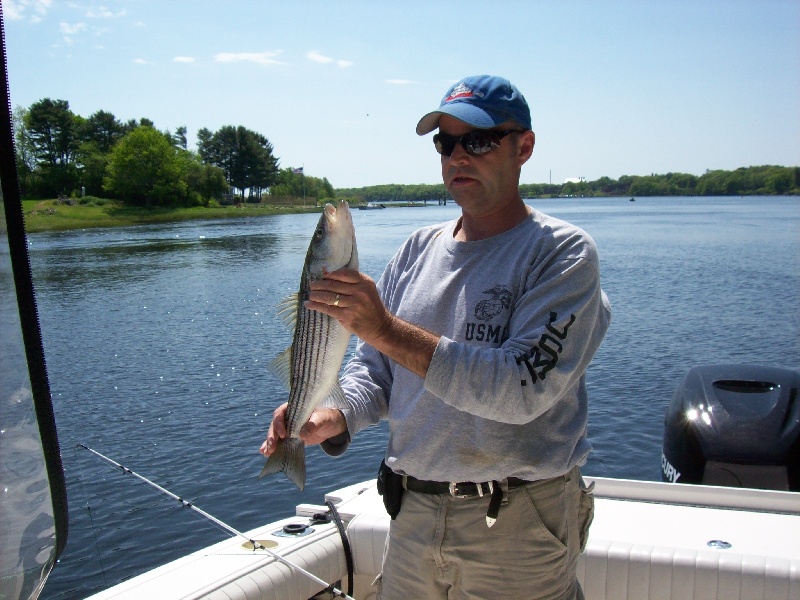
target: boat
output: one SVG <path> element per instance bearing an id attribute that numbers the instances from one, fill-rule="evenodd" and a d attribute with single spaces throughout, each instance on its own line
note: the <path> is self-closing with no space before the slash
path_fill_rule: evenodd
<path id="1" fill-rule="evenodd" d="M 359 210 L 373 210 L 384 209 L 386 208 L 385 204 L 379 203 L 374 203 L 370 202 L 366 204 L 359 204 Z"/>
<path id="2" fill-rule="evenodd" d="M 758 489 L 682 482 L 665 466 L 671 481 L 649 482 L 587 476 L 595 497 L 595 515 L 585 552 L 580 557 L 577 574 L 588 600 L 627 600 L 657 598 L 705 600 L 709 598 L 793 600 L 800 598 L 800 494 L 789 489 Z M 14 154 L 11 113 L 5 109 L 0 124 L 0 173 L 5 221 L 0 223 L 0 336 L 1 394 L 0 476 L 5 490 L 0 499 L 0 599 L 38 598 L 67 541 L 66 491 L 28 257 Z M 210 600 L 319 599 L 346 595 L 359 600 L 375 599 L 374 581 L 379 572 L 390 520 L 372 480 L 329 491 L 320 504 L 297 504 L 294 517 L 273 521 L 204 548 L 187 552 L 184 556 L 93 595 L 92 600 L 205 598 Z M 798 388 L 779 382 L 776 386 L 787 393 L 782 428 L 797 426 L 799 409 Z M 788 445 L 786 474 L 794 468 L 800 449 L 797 440 Z M 3 32 L 2 82 L 6 108 L 10 107 Z M 772 399 L 776 387 L 751 386 Z M 725 394 L 737 394 L 737 384 L 719 387 Z M 701 424 L 710 411 L 706 402 L 698 414 Z M 0 34 L 4 28 L 0 11 Z"/>
<path id="3" fill-rule="evenodd" d="M 595 513 L 586 548 L 579 559 L 578 577 L 587 600 L 633 600 L 657 598 L 705 600 L 709 598 L 795 600 L 800 596 L 800 499 L 796 475 L 800 469 L 800 374 L 791 370 L 740 365 L 711 365 L 692 368 L 677 388 L 666 415 L 662 483 L 585 476 L 595 496 Z M 89 600 L 124 600 L 138 598 L 222 598 L 235 600 L 331 597 L 323 587 L 260 550 L 253 550 L 255 540 L 359 600 L 375 598 L 374 581 L 380 571 L 384 545 L 390 522 L 373 480 L 328 492 L 324 505 L 297 504 L 295 517 L 273 522 L 245 533 L 242 539 L 230 539 L 195 552 L 94 595 Z M 742 458 L 731 453 L 731 428 L 748 434 L 736 445 L 763 463 L 744 465 Z M 673 449 L 692 445 L 684 441 L 703 438 L 704 453 L 677 455 Z M 762 447 L 771 449 L 769 457 L 753 454 L 753 438 L 758 438 Z M 747 483 L 761 488 L 741 487 L 745 472 Z M 740 476 L 720 479 L 721 472 Z M 332 516 L 333 511 L 341 522 L 341 529 Z M 714 415 L 705 419 L 695 411 Z M 673 461 L 682 470 L 677 476 Z M 722 455 L 734 456 L 726 463 Z M 726 435 L 720 440 L 714 430 Z"/>
<path id="4" fill-rule="evenodd" d="M 586 549 L 579 559 L 578 577 L 588 600 L 630 600 L 656 597 L 681 599 L 736 598 L 795 599 L 800 588 L 800 506 L 796 492 L 586 477 L 595 494 L 595 515 Z M 298 504 L 295 516 L 271 522 L 234 537 L 203 548 L 91 596 L 89 600 L 206 598 L 237 600 L 331 598 L 332 592 L 294 567 L 276 558 L 272 552 L 358 600 L 375 598 L 374 580 L 379 572 L 390 520 L 372 480 L 328 492 L 324 504 Z"/>
<path id="5" fill-rule="evenodd" d="M 706 600 L 710 598 L 791 600 L 798 598 L 800 583 L 800 504 L 797 493 L 586 477 L 595 494 L 595 515 L 586 549 L 579 559 L 578 576 L 587 600 L 625 600 L 661 598 Z M 343 522 L 352 560 L 352 575 L 348 575 L 346 549 L 335 523 L 318 518 L 330 511 L 326 505 L 298 504 L 295 517 L 273 522 L 245 534 L 343 590 L 352 582 L 351 596 L 359 600 L 375 599 L 374 581 L 380 570 L 384 543 L 390 522 L 373 480 L 329 492 L 324 499 L 334 505 Z M 91 596 L 89 600 L 200 598 L 241 600 L 331 598 L 322 587 L 241 539 L 229 539 L 192 553 Z"/>

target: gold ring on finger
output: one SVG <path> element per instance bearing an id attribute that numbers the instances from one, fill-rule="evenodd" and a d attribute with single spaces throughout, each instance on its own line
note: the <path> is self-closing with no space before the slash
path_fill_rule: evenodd
<path id="1" fill-rule="evenodd" d="M 335 299 L 332 305 L 338 307 L 339 306 L 340 296 L 339 294 L 336 294 Z"/>

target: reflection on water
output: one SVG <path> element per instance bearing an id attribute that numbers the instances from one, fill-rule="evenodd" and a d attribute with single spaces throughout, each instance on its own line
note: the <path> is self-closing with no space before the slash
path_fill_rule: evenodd
<path id="1" fill-rule="evenodd" d="M 257 481 L 263 461 L 257 452 L 274 409 L 287 395 L 265 366 L 290 343 L 290 334 L 275 313 L 279 300 L 296 290 L 307 245 L 319 215 L 286 216 L 32 235 L 30 246 L 46 353 L 69 490 L 71 527 L 67 550 L 41 598 L 79 598 L 226 536 L 176 504 L 75 447 L 78 442 L 88 445 L 171 490 L 242 531 L 292 513 L 298 502 L 321 503 L 325 490 L 375 476 L 387 434 L 384 426 L 360 434 L 344 457 L 332 460 L 315 448 L 309 452 L 307 490 L 301 493 L 281 475 Z M 592 475 L 658 480 L 664 411 L 679 380 L 693 365 L 720 362 L 746 362 L 800 368 L 800 205 L 796 198 L 745 199 L 641 199 L 631 204 L 627 199 L 535 201 L 537 208 L 586 228 L 600 249 L 603 285 L 613 305 L 613 323 L 586 379 L 590 394 L 590 438 L 595 448 L 584 471 Z M 390 257 L 414 228 L 456 217 L 459 209 L 452 206 L 353 211 L 362 270 L 376 279 Z"/>

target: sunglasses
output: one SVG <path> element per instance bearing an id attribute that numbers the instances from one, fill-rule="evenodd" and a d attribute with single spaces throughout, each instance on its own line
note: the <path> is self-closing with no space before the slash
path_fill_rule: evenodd
<path id="1" fill-rule="evenodd" d="M 465 151 L 471 155 L 483 155 L 499 147 L 501 139 L 511 133 L 524 133 L 520 130 L 475 130 L 460 136 L 454 136 L 443 133 L 438 133 L 433 136 L 433 141 L 436 148 L 437 152 L 444 156 L 451 156 L 457 144 L 460 144 Z"/>

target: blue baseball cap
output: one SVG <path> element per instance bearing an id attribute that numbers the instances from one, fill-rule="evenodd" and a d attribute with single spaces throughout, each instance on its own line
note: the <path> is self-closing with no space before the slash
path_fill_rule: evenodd
<path id="1" fill-rule="evenodd" d="M 438 109 L 427 114 L 418 122 L 416 129 L 417 135 L 425 135 L 438 127 L 440 116 L 444 114 L 449 115 L 479 129 L 489 129 L 511 120 L 526 130 L 532 129 L 529 107 L 525 99 L 516 87 L 504 78 L 486 75 L 465 77 L 449 89 L 443 98 Z"/>

